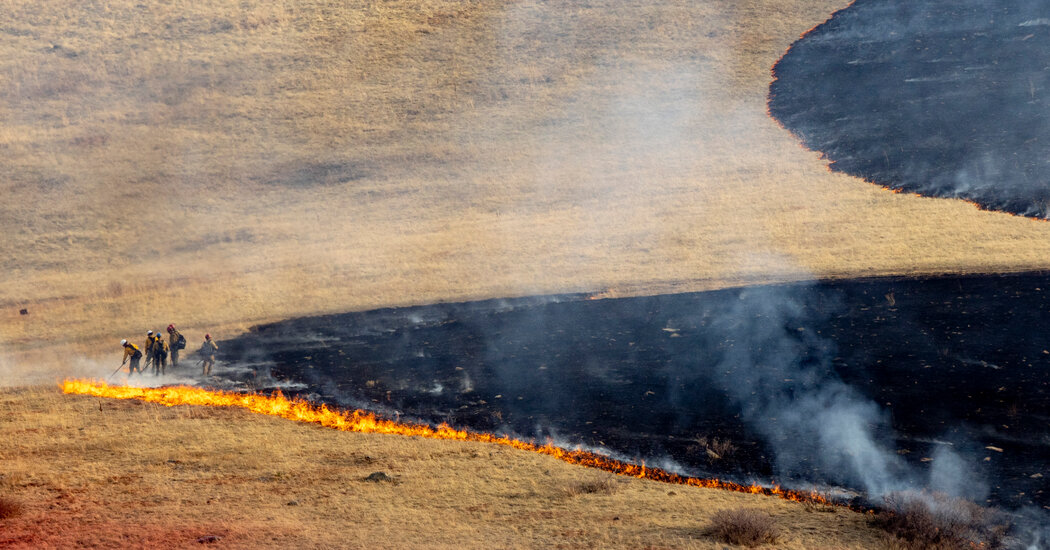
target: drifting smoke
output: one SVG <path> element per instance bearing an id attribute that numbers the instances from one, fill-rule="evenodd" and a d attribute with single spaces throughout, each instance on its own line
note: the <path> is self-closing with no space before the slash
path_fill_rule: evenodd
<path id="1" fill-rule="evenodd" d="M 997 523 L 1013 526 L 1007 547 L 1038 550 L 1050 547 L 1050 520 L 1044 510 L 1028 508 L 1012 512 L 1009 519 L 958 504 L 944 496 L 982 503 L 989 493 L 989 485 L 975 469 L 979 459 L 975 452 L 956 452 L 955 448 L 969 450 L 969 442 L 950 443 L 942 441 L 934 448 L 930 470 L 924 473 L 907 463 L 895 452 L 889 415 L 870 399 L 842 381 L 832 367 L 834 344 L 808 327 L 825 324 L 823 319 L 813 319 L 806 302 L 815 296 L 804 286 L 784 287 L 755 287 L 741 291 L 738 302 L 712 323 L 715 332 L 732 345 L 710 375 L 735 402 L 747 422 L 763 436 L 773 451 L 776 468 L 783 479 L 830 481 L 864 489 L 869 499 L 904 499 L 927 510 L 943 524 L 959 524 L 991 532 Z"/>
<path id="2" fill-rule="evenodd" d="M 104 377 L 115 370 L 119 362 L 107 363 L 84 357 L 74 355 L 63 350 L 48 350 L 42 353 L 28 354 L 10 353 L 0 349 L 0 386 L 22 386 L 59 383 L 65 378 L 76 377 Z M 119 378 L 114 375 L 113 380 Z"/>
<path id="3" fill-rule="evenodd" d="M 14 380 L 17 369 L 17 365 L 13 358 L 4 353 L 0 353 L 0 381 L 6 385 L 15 385 L 8 381 Z"/>
<path id="4" fill-rule="evenodd" d="M 744 418 L 772 448 L 778 473 L 787 478 L 811 478 L 816 471 L 821 479 L 861 488 L 874 499 L 894 492 L 925 487 L 954 496 L 979 500 L 987 494 L 985 483 L 976 480 L 968 461 L 944 446 L 938 448 L 926 481 L 895 452 L 889 416 L 875 403 L 841 380 L 833 369 L 834 343 L 816 333 L 813 327 L 826 325 L 826 319 L 812 319 L 813 310 L 806 307 L 806 300 L 816 296 L 805 286 L 758 287 L 741 290 L 738 300 L 723 314 L 711 320 L 711 328 L 726 344 L 726 353 L 709 374 L 740 410 Z"/>
<path id="5" fill-rule="evenodd" d="M 833 168 L 890 188 L 931 196 L 968 199 L 985 208 L 1039 218 L 1050 218 L 1050 164 L 1045 145 L 1050 136 L 1050 113 L 1044 106 L 1050 86 L 1050 32 L 1045 24 L 1045 1 L 998 2 L 994 7 L 984 0 L 941 0 L 918 3 L 904 3 L 885 0 L 859 0 L 798 40 L 773 69 L 777 78 L 770 88 L 770 112 L 810 148 L 825 153 Z"/>
<path id="6" fill-rule="evenodd" d="M 168 363 L 165 375 L 156 376 L 152 375 L 152 367 L 145 367 L 145 358 L 140 362 L 147 374 L 129 375 L 127 363 L 121 364 L 122 356 L 118 353 L 108 361 L 67 353 L 62 350 L 57 350 L 50 354 L 37 354 L 28 359 L 16 359 L 13 355 L 0 353 L 0 386 L 50 385 L 60 383 L 63 379 L 78 378 L 103 380 L 111 384 L 135 387 L 150 388 L 168 385 L 193 385 L 200 382 L 200 378 L 196 376 L 200 369 L 192 366 L 193 361 L 184 358 L 177 370 Z M 274 381 L 272 386 L 281 388 L 300 385 Z M 234 374 L 240 371 L 241 367 L 227 368 L 228 374 Z"/>

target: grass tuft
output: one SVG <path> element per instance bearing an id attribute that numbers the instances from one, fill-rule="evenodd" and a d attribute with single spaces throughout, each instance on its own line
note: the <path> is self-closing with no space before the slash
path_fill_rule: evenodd
<path id="1" fill-rule="evenodd" d="M 617 482 L 614 476 L 602 476 L 604 477 L 581 481 L 575 481 L 570 484 L 566 490 L 566 492 L 569 496 L 574 497 L 586 494 L 593 494 L 606 495 L 613 494 L 617 489 Z"/>
<path id="2" fill-rule="evenodd" d="M 715 513 L 712 519 L 711 533 L 721 542 L 752 547 L 764 544 L 775 544 L 780 536 L 780 531 L 773 520 L 768 514 L 747 508 L 742 508 L 731 510 L 721 510 Z"/>
<path id="3" fill-rule="evenodd" d="M 4 496 L 0 496 L 0 520 L 13 518 L 19 516 L 24 513 L 24 506 L 18 501 L 12 498 Z"/>

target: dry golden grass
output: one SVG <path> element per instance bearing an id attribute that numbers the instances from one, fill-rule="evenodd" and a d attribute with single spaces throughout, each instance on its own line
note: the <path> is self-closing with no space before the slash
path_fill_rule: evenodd
<path id="1" fill-rule="evenodd" d="M 139 2 L 131 0 L 97 3 L 9 0 L 0 11 L 0 167 L 0 259 L 0 366 L 7 381 L 43 378 L 40 363 L 74 354 L 113 355 L 118 339 L 177 322 L 193 341 L 210 329 L 221 337 L 259 322 L 306 314 L 448 300 L 574 291 L 620 295 L 695 290 L 799 278 L 1034 269 L 1050 266 L 1050 224 L 977 210 L 966 203 L 893 194 L 827 170 L 818 154 L 805 151 L 764 113 L 769 69 L 794 38 L 848 2 L 775 0 L 541 2 L 412 0 Z"/>
<path id="2" fill-rule="evenodd" d="M 886 542 L 883 534 L 868 526 L 868 517 L 842 509 L 824 512 L 778 499 L 614 477 L 535 454 L 479 444 L 341 432 L 230 409 L 160 406 L 134 401 L 118 401 L 61 395 L 55 387 L 0 390 L 0 474 L 0 494 L 23 503 L 23 514 L 0 520 L 0 546 L 18 548 L 95 546 L 110 547 L 195 547 L 202 536 L 220 536 L 222 548 L 724 548 L 709 532 L 714 514 L 720 510 L 746 508 L 770 515 L 781 529 L 777 549 L 878 548 Z M 385 472 L 393 481 L 365 481 L 374 472 Z"/>

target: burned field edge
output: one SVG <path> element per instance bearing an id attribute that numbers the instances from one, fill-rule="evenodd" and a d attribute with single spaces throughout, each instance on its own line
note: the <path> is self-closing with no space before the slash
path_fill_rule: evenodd
<path id="1" fill-rule="evenodd" d="M 334 409 L 298 398 L 289 399 L 282 394 L 231 392 L 186 386 L 165 386 L 154 388 L 111 386 L 103 382 L 66 379 L 62 385 L 63 393 L 122 400 L 136 400 L 168 406 L 188 405 L 242 408 L 254 413 L 319 425 L 340 431 L 399 435 L 429 439 L 486 443 L 549 456 L 574 465 L 580 465 L 618 475 L 650 480 L 669 484 L 718 489 L 734 492 L 777 497 L 786 500 L 814 505 L 834 504 L 832 500 L 816 492 L 786 490 L 778 486 L 745 485 L 714 479 L 692 478 L 664 470 L 615 459 L 580 449 L 567 450 L 550 443 L 542 444 L 486 433 L 453 428 L 444 423 L 436 427 L 427 424 L 390 420 L 367 411 Z M 859 503 L 841 503 L 859 512 L 870 511 Z"/>
<path id="2" fill-rule="evenodd" d="M 770 496 L 804 504 L 806 512 L 837 512 L 833 504 L 865 514 L 871 526 L 883 529 L 893 537 L 911 542 L 908 547 L 930 547 L 930 542 L 947 542 L 949 547 L 963 545 L 996 548 L 1010 532 L 1024 533 L 1024 526 L 1018 530 L 1013 518 L 994 510 L 989 510 L 967 501 L 915 493 L 892 494 L 880 503 L 846 502 L 817 493 L 786 490 L 780 487 L 745 486 L 715 479 L 688 478 L 663 470 L 615 460 L 582 450 L 565 450 L 548 443 L 542 446 L 505 437 L 454 429 L 444 425 L 438 427 L 385 420 L 363 411 L 334 410 L 298 399 L 290 400 L 281 395 L 218 391 L 185 386 L 166 386 L 155 388 L 112 386 L 100 382 L 67 380 L 62 385 L 63 393 L 148 402 L 173 407 L 184 405 L 242 408 L 255 413 L 324 426 L 339 431 L 390 434 L 460 442 L 477 442 L 545 455 L 573 465 L 580 465 L 614 474 L 663 483 L 757 495 Z M 777 542 L 781 531 L 770 516 L 753 508 L 723 509 L 711 516 L 712 525 L 700 533 L 723 541 L 753 546 L 745 540 L 757 529 L 767 543 Z M 611 477 L 571 483 L 565 491 L 567 496 L 574 497 L 584 494 L 612 494 L 616 484 Z M 360 481 L 400 483 L 399 476 L 392 477 L 377 470 Z M 474 458 L 481 456 L 475 451 L 470 452 Z M 667 496 L 677 495 L 673 490 Z"/>
<path id="3" fill-rule="evenodd" d="M 1043 151 L 1048 125 L 1046 106 L 1047 82 L 1045 72 L 1050 35 L 1044 14 L 1033 4 L 936 1 L 908 6 L 882 0 L 857 0 L 802 36 L 774 65 L 768 100 L 769 114 L 799 139 L 808 149 L 824 154 L 832 171 L 847 173 L 886 188 L 933 197 L 966 199 L 980 208 L 1040 219 L 1050 217 L 1050 163 Z"/>
<path id="4" fill-rule="evenodd" d="M 743 402 L 735 393 L 742 384 L 760 394 L 787 396 L 808 390 L 805 377 L 840 380 L 880 407 L 888 421 L 875 437 L 917 468 L 925 468 L 938 447 L 950 446 L 975 461 L 974 473 L 990 483 L 989 502 L 1012 505 L 1047 504 L 1047 483 L 1042 473 L 1050 457 L 1044 422 L 1050 417 L 1050 382 L 1044 374 L 1050 354 L 1038 331 L 1050 314 L 1050 272 L 1014 274 L 824 281 L 685 294 L 598 300 L 579 294 L 395 308 L 298 319 L 256 327 L 246 335 L 221 343 L 231 382 L 284 391 L 317 402 L 375 410 L 393 418 L 406 417 L 478 430 L 587 446 L 697 475 L 797 483 L 835 479 L 811 457 L 803 456 L 786 466 L 762 433 L 776 432 L 778 419 L 755 426 L 762 403 Z M 787 367 L 806 376 L 771 385 L 752 362 L 764 355 L 791 356 Z"/>

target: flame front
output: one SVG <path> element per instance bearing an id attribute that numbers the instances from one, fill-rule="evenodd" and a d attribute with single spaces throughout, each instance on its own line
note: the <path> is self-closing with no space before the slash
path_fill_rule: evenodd
<path id="1" fill-rule="evenodd" d="M 343 431 L 392 434 L 438 439 L 479 442 L 500 445 L 551 456 L 569 463 L 595 468 L 616 474 L 669 483 L 780 497 L 791 501 L 831 504 L 826 498 L 815 492 L 805 492 L 783 489 L 778 486 L 745 485 L 716 479 L 704 479 L 684 476 L 661 469 L 621 461 L 579 449 L 571 450 L 558 447 L 549 442 L 543 445 L 492 434 L 455 429 L 445 424 L 434 427 L 423 424 L 396 422 L 379 418 L 373 413 L 361 410 L 347 411 L 332 410 L 325 405 L 318 406 L 300 399 L 288 399 L 279 393 L 271 395 L 224 392 L 185 386 L 150 388 L 111 386 L 103 382 L 79 380 L 65 380 L 62 385 L 63 393 L 120 399 L 135 399 L 169 406 L 184 405 L 240 407 L 253 412 L 304 422 L 308 422 Z"/>

